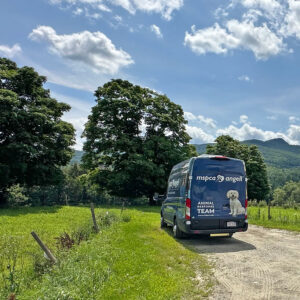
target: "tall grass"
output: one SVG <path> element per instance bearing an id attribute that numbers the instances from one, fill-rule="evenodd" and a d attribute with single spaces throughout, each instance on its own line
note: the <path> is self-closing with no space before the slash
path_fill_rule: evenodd
<path id="1" fill-rule="evenodd" d="M 208 294 L 211 286 L 210 275 L 210 268 L 204 258 L 183 246 L 165 231 L 159 228 L 160 217 L 158 208 L 138 208 L 127 209 L 121 214 L 119 209 L 96 209 L 100 230 L 100 234 L 91 234 L 78 245 L 78 236 L 71 233 L 78 232 L 81 238 L 82 234 L 77 228 L 91 218 L 89 208 L 69 207 L 58 207 L 56 208 L 30 208 L 22 210 L 12 210 L 0 211 L 0 235 L 5 235 L 7 239 L 4 243 L 0 244 L 9 253 L 11 248 L 15 249 L 18 257 L 15 263 L 16 269 L 12 280 L 5 279 L 6 285 L 0 280 L 0 299 L 6 299 L 10 293 L 17 293 L 17 299 L 79 299 L 176 299 L 192 297 L 196 299 Z M 47 244 L 58 258 L 60 264 L 52 265 L 47 262 L 38 246 L 29 234 L 32 230 L 36 231 Z M 60 244 L 57 248 L 55 237 L 59 237 Z M 1 270 L 3 276 L 7 278 L 8 272 Z M 17 243 L 16 247 L 8 239 L 13 239 Z"/>
<path id="2" fill-rule="evenodd" d="M 268 207 L 254 207 L 252 206 L 247 208 L 248 214 L 248 219 L 250 224 L 254 224 L 259 225 L 266 227 L 283 229 L 295 231 L 300 231 L 300 209 L 289 208 L 275 207 L 271 207 L 271 220 L 268 219 Z"/>

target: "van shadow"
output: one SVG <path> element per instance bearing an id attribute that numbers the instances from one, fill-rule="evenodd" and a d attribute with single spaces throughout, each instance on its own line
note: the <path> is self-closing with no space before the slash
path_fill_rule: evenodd
<path id="1" fill-rule="evenodd" d="M 0 208 L 0 216 L 17 217 L 23 215 L 32 214 L 55 213 L 63 206 L 42 206 L 38 207 L 26 207 L 6 208 Z"/>
<path id="2" fill-rule="evenodd" d="M 177 240 L 180 243 L 185 247 L 194 252 L 203 254 L 216 253 L 225 253 L 238 252 L 245 251 L 254 250 L 257 248 L 251 244 L 238 239 L 234 237 L 231 238 L 227 237 L 210 237 L 199 235 L 195 235 L 193 236 L 187 237 L 183 239 Z M 168 228 L 164 229 L 169 235 L 173 236 L 172 230 Z"/>

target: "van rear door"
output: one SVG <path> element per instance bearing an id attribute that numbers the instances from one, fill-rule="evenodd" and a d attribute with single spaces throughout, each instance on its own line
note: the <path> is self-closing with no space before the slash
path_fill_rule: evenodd
<path id="1" fill-rule="evenodd" d="M 209 158 L 197 158 L 194 163 L 192 173 L 192 177 L 190 187 L 191 211 L 191 223 L 192 229 L 211 229 L 228 228 L 228 226 L 236 224 L 237 227 L 241 226 L 245 219 L 246 180 L 245 168 L 242 161 L 223 157 L 214 156 Z M 233 214 L 233 207 L 230 206 L 230 203 L 234 203 L 236 209 Z M 230 197 L 237 198 L 230 202 Z M 239 201 L 240 205 L 236 202 Z"/>

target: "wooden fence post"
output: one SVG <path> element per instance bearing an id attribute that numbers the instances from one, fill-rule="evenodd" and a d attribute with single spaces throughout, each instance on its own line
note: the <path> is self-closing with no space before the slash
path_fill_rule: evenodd
<path id="1" fill-rule="evenodd" d="M 41 240 L 35 232 L 33 232 L 35 231 L 31 232 L 31 234 L 36 241 L 42 249 L 46 254 L 49 259 L 55 264 L 57 263 L 57 260 L 48 248 Z"/>
<path id="2" fill-rule="evenodd" d="M 268 206 L 268 220 L 272 219 L 271 218 L 271 214 L 270 209 L 271 205 L 269 204 L 271 204 L 269 199 Z"/>
<path id="3" fill-rule="evenodd" d="M 94 203 L 91 203 L 91 210 L 92 218 L 94 226 L 93 226 L 95 231 L 96 231 L 97 234 L 99 232 L 99 228 L 97 224 L 94 210 Z"/>

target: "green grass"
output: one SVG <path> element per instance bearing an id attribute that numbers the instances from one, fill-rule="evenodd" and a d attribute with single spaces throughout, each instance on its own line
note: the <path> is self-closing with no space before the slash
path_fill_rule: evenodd
<path id="1" fill-rule="evenodd" d="M 295 231 L 300 231 L 300 210 L 298 209 L 289 208 L 285 209 L 281 207 L 271 207 L 271 218 L 272 219 L 268 220 L 268 207 L 248 207 L 247 210 L 249 223 L 266 227 L 271 228 L 275 228 L 288 230 Z"/>
<path id="2" fill-rule="evenodd" d="M 0 247 L 9 249 L 12 247 L 18 249 L 18 256 L 16 276 L 16 281 L 19 286 L 18 299 L 155 299 L 185 299 L 190 298 L 197 299 L 208 295 L 212 287 L 210 266 L 202 256 L 185 247 L 171 236 L 170 231 L 160 230 L 159 225 L 159 208 L 134 208 L 125 210 L 126 222 L 118 221 L 107 227 L 102 227 L 99 234 L 94 234 L 86 241 L 68 251 L 57 251 L 54 238 L 65 231 L 70 232 L 82 224 L 86 224 L 90 217 L 90 212 L 88 208 L 70 207 L 59 207 L 55 208 L 29 208 L 18 210 L 0 210 L 0 236 L 4 236 L 0 242 Z M 60 261 L 58 265 L 46 268 L 44 275 L 37 275 L 32 267 L 33 257 L 30 253 L 37 255 L 43 260 L 41 251 L 30 235 L 31 230 L 35 230 L 53 251 Z M 96 214 L 103 210 L 120 216 L 120 209 L 102 208 L 96 210 Z M 1 299 L 7 297 L 7 290 L 2 289 Z"/>

